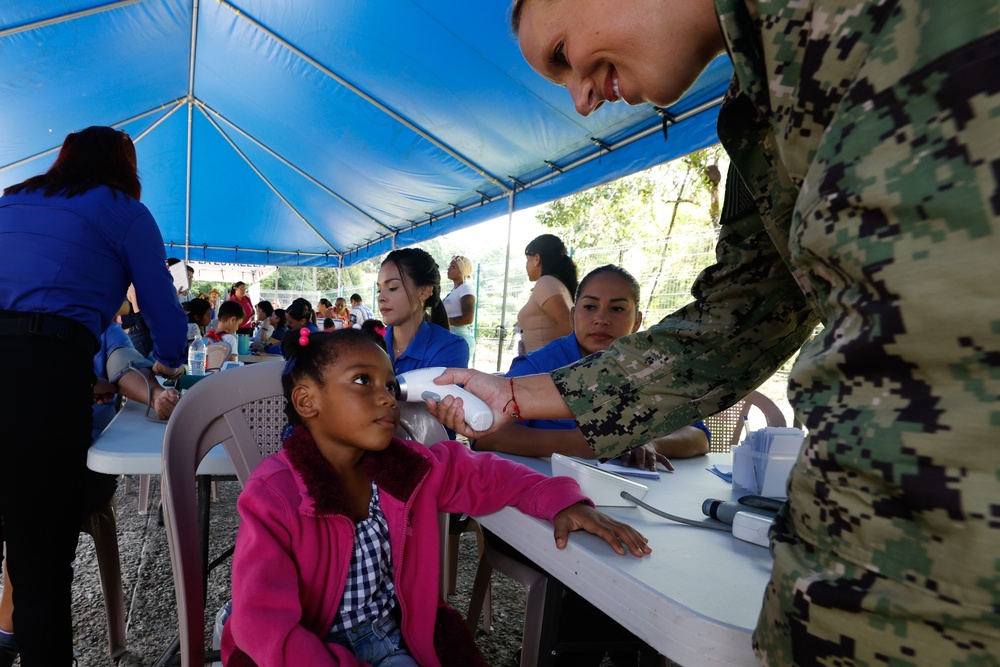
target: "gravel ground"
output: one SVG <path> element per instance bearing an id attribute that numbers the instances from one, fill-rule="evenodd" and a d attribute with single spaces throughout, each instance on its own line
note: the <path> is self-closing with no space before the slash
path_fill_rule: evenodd
<path id="1" fill-rule="evenodd" d="M 137 514 L 137 483 L 129 494 L 124 493 L 124 483 L 120 483 L 117 494 L 118 510 L 118 531 L 126 608 L 128 652 L 118 664 L 122 667 L 148 667 L 155 664 L 176 634 L 176 609 L 166 536 L 157 519 L 158 481 L 155 477 L 151 485 L 150 500 L 151 511 L 146 517 Z M 98 581 L 96 558 L 91 537 L 81 533 L 75 568 L 73 615 L 75 648 L 78 653 L 78 667 L 103 667 L 114 665 L 108 653 L 104 605 Z M 519 647 L 524 605 L 523 591 L 516 582 L 495 573 L 493 588 L 493 633 L 487 634 L 480 627 L 476 641 L 493 667 L 508 667 Z M 239 489 L 237 482 L 220 482 L 219 502 L 212 506 L 212 558 L 231 544 L 236 530 L 235 500 Z M 467 611 L 477 559 L 475 536 L 468 533 L 462 536 L 457 591 L 449 601 L 463 616 Z M 209 578 L 208 609 L 217 610 L 229 597 L 229 567 L 224 565 L 212 572 Z"/>

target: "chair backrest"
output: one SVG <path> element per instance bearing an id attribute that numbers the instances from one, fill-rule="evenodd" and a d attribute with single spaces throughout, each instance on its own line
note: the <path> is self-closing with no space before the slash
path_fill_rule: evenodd
<path id="1" fill-rule="evenodd" d="M 216 371 L 220 369 L 225 361 L 229 359 L 232 351 L 228 343 L 222 342 L 216 342 L 207 346 L 206 355 L 206 370 Z"/>
<path id="2" fill-rule="evenodd" d="M 730 408 L 706 418 L 704 422 L 711 432 L 710 452 L 727 453 L 739 443 L 745 424 L 745 418 L 749 415 L 751 408 L 757 408 L 763 413 L 767 426 L 786 426 L 785 417 L 775 403 L 758 391 L 753 391 Z"/>
<path id="3" fill-rule="evenodd" d="M 413 440 L 428 446 L 438 442 L 450 439 L 445 427 L 427 411 L 426 406 L 423 402 L 400 402 L 400 424 L 395 434 L 397 438 Z M 448 513 L 439 513 L 440 554 L 439 563 L 439 594 L 442 600 L 447 601 L 449 583 L 450 579 L 448 567 L 448 543 L 450 518 Z"/>
<path id="4" fill-rule="evenodd" d="M 202 557 L 195 481 L 198 466 L 210 450 L 220 443 L 224 445 L 241 485 L 245 484 L 251 472 L 265 456 L 280 450 L 280 430 L 287 421 L 283 411 L 285 401 L 281 384 L 282 363 L 269 362 L 242 366 L 208 376 L 187 390 L 168 423 L 163 446 L 162 502 L 176 594 L 182 665 L 203 665 L 205 646 L 205 575 Z"/>

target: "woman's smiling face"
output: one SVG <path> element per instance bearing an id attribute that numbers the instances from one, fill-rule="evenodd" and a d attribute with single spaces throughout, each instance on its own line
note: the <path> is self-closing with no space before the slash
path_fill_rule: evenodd
<path id="1" fill-rule="evenodd" d="M 629 104 L 648 102 L 662 106 L 673 104 L 694 82 L 700 73 L 724 46 L 711 0 L 525 0 L 521 14 L 518 36 L 520 49 L 527 62 L 541 76 L 568 89 L 580 114 L 589 115 L 606 101 L 624 101 Z"/>

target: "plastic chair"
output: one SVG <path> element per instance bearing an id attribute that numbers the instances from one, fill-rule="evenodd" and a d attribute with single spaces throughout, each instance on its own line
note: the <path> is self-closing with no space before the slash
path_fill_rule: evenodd
<path id="1" fill-rule="evenodd" d="M 207 346 L 206 357 L 206 371 L 216 371 L 220 370 L 224 362 L 228 360 L 233 353 L 228 343 L 222 342 L 216 342 Z"/>
<path id="2" fill-rule="evenodd" d="M 280 449 L 280 430 L 287 421 L 283 412 L 285 401 L 281 384 L 282 365 L 264 363 L 240 367 L 212 375 L 190 388 L 185 399 L 179 403 L 166 429 L 163 452 L 162 501 L 177 602 L 181 665 L 205 665 L 205 576 L 195 483 L 197 466 L 211 449 L 221 443 L 233 464 L 238 481 L 244 485 L 253 469 L 268 455 Z"/>
<path id="3" fill-rule="evenodd" d="M 99 571 L 99 577 L 106 613 L 109 649 L 112 660 L 117 662 L 126 651 L 126 632 L 125 609 L 116 521 L 116 498 L 112 497 L 105 507 L 94 512 L 83 520 L 80 531 L 91 535 L 94 541 Z"/>
<path id="4" fill-rule="evenodd" d="M 492 606 L 489 600 L 493 570 L 500 572 L 518 582 L 524 590 L 526 600 L 522 636 L 520 667 L 535 667 L 541 646 L 546 597 L 548 590 L 548 576 L 545 572 L 520 562 L 492 547 L 490 543 L 491 538 L 486 534 L 483 541 L 484 545 L 476 573 L 467 616 L 467 626 L 471 634 L 475 637 L 476 628 L 485 608 L 484 628 L 488 632 L 492 632 Z"/>
<path id="5" fill-rule="evenodd" d="M 428 445 L 450 439 L 443 425 L 426 410 L 426 406 L 422 403 L 400 402 L 399 406 L 401 415 L 400 424 L 395 434 L 396 437 L 413 440 Z M 441 537 L 439 567 L 439 597 L 446 602 L 450 589 L 450 582 L 453 577 L 453 570 L 457 570 L 457 562 L 453 562 L 449 556 L 449 535 L 450 515 L 446 513 L 439 513 L 439 529 Z"/>
<path id="6" fill-rule="evenodd" d="M 774 426 L 783 427 L 787 425 L 784 415 L 775 403 L 758 391 L 754 391 L 726 410 L 706 418 L 704 422 L 711 432 L 710 452 L 728 453 L 732 447 L 738 445 L 745 425 L 745 418 L 749 415 L 751 408 L 756 408 L 762 412 L 765 418 L 767 426 Z"/>

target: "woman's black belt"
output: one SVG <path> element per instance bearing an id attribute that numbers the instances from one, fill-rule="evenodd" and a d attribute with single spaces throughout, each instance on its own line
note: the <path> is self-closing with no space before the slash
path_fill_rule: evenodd
<path id="1" fill-rule="evenodd" d="M 98 351 L 98 342 L 88 328 L 75 320 L 61 316 L 47 313 L 30 313 L 10 311 L 0 311 L 0 337 L 14 336 L 37 335 L 59 339 L 79 346 L 86 351 L 88 355 L 93 356 Z"/>

